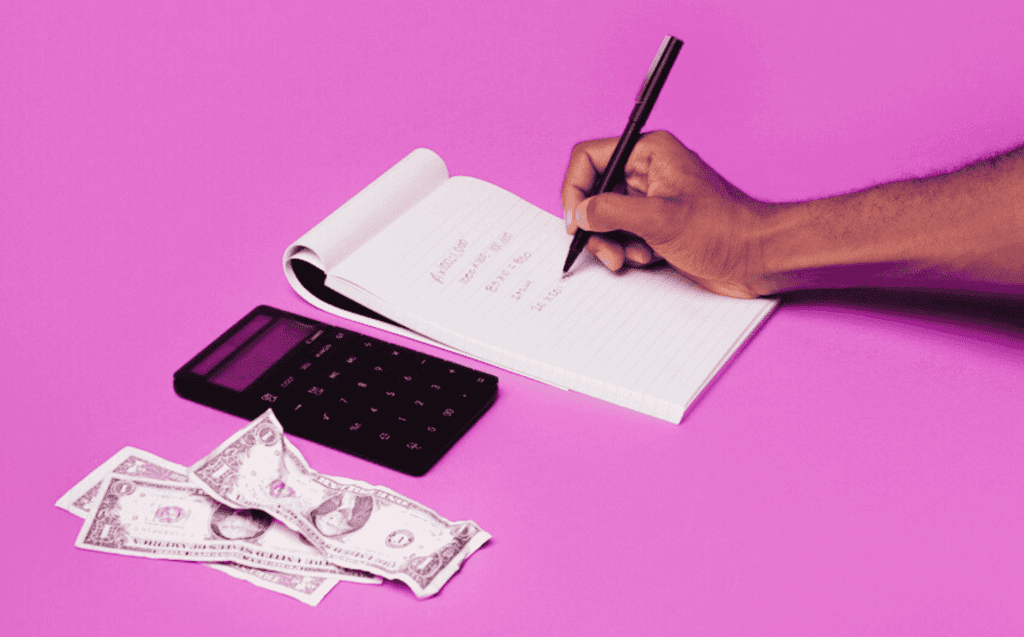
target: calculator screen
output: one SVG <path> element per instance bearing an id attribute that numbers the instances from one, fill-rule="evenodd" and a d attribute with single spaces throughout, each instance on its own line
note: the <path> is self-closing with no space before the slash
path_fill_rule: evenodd
<path id="1" fill-rule="evenodd" d="M 210 382 L 237 391 L 243 391 L 255 380 L 313 332 L 314 326 L 286 318 L 279 318 L 266 330 L 260 336 L 245 343 L 238 343 L 241 349 L 229 362 L 210 377 Z M 248 331 L 244 328 L 240 333 Z"/>

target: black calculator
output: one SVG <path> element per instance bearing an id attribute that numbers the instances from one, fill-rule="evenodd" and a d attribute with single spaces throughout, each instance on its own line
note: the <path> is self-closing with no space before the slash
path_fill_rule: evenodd
<path id="1" fill-rule="evenodd" d="M 251 420 L 271 407 L 287 432 L 414 476 L 424 475 L 496 400 L 498 379 L 492 375 L 362 334 L 263 305 L 253 310 L 174 374 L 174 390 L 182 397 Z"/>

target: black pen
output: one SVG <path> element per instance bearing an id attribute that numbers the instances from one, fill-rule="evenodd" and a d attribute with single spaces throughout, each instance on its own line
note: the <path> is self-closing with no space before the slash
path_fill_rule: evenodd
<path id="1" fill-rule="evenodd" d="M 624 132 L 618 141 L 608 165 L 598 185 L 587 193 L 587 197 L 611 191 L 616 185 L 625 179 L 625 165 L 637 142 L 641 135 L 641 130 L 646 123 L 648 117 L 684 42 L 668 34 L 663 41 L 637 97 L 636 103 Z M 567 273 L 593 233 L 579 228 L 575 232 L 563 269 L 563 275 Z"/>

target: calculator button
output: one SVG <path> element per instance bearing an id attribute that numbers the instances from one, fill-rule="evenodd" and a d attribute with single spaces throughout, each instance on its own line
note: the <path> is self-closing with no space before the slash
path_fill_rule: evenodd
<path id="1" fill-rule="evenodd" d="M 373 458 L 369 445 L 373 442 L 374 434 L 373 428 L 363 420 L 347 421 L 332 429 L 324 432 L 324 442 L 330 445 L 369 459 Z"/>
<path id="2" fill-rule="evenodd" d="M 362 371 L 372 361 L 372 357 L 368 356 L 361 352 L 355 352 L 349 351 L 337 356 L 333 362 L 335 367 L 339 368 L 342 371 L 346 371 L 351 372 L 357 370 Z"/>
<path id="3" fill-rule="evenodd" d="M 326 360 L 331 352 L 334 344 L 327 342 L 321 345 L 313 355 L 313 358 L 321 360 Z"/>
<path id="4" fill-rule="evenodd" d="M 291 401 L 279 405 L 274 408 L 280 419 L 293 420 L 297 418 L 307 419 L 309 412 L 322 412 L 322 400 L 316 396 L 293 396 Z"/>
<path id="5" fill-rule="evenodd" d="M 336 365 L 325 369 L 324 373 L 322 375 L 322 380 L 327 383 L 339 380 L 344 374 L 342 370 Z"/>
<path id="6" fill-rule="evenodd" d="M 390 420 L 390 415 L 387 410 L 378 404 L 372 403 L 366 406 L 365 418 L 379 424 L 380 423 L 386 420 L 384 419 Z"/>
<path id="7" fill-rule="evenodd" d="M 399 445 L 400 443 L 392 431 L 384 430 L 376 431 L 374 436 L 369 436 L 364 444 L 364 450 L 375 455 L 386 454 Z"/>
<path id="8" fill-rule="evenodd" d="M 383 343 L 384 342 L 364 337 L 359 339 L 353 347 L 354 351 L 363 352 L 364 354 L 371 353 L 378 353 Z"/>
<path id="9" fill-rule="evenodd" d="M 349 389 L 361 400 L 365 400 L 371 392 L 372 385 L 364 376 L 360 376 L 359 379 L 351 379 L 343 385 Z"/>

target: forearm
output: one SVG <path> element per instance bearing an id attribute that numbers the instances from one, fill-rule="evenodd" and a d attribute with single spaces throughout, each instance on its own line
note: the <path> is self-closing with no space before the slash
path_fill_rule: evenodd
<path id="1" fill-rule="evenodd" d="M 983 161 L 950 174 L 887 184 L 856 193 L 807 202 L 774 205 L 766 212 L 757 248 L 763 260 L 767 288 L 771 292 L 812 288 L 832 288 L 866 286 L 951 288 L 1024 294 L 1024 147 L 995 159 Z"/>

